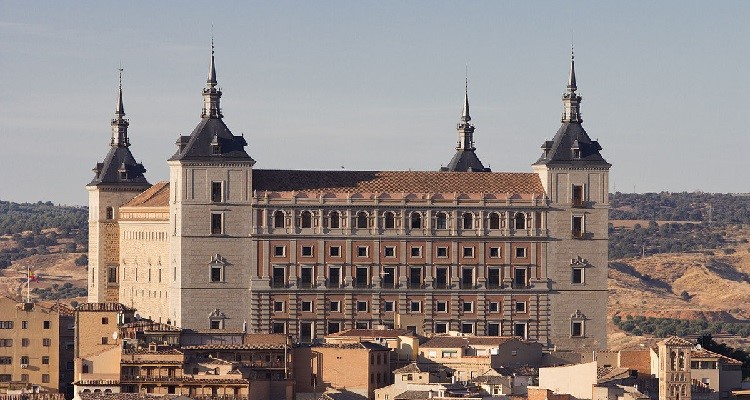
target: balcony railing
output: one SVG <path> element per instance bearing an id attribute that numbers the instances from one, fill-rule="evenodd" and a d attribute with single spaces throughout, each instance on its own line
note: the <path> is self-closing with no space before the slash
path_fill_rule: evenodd
<path id="1" fill-rule="evenodd" d="M 299 283 L 299 287 L 301 288 L 305 288 L 310 289 L 308 288 L 313 288 L 314 286 L 313 282 L 309 281 L 302 281 Z"/>
<path id="2" fill-rule="evenodd" d="M 421 282 L 409 282 L 408 281 L 407 286 L 409 289 L 422 289 L 424 288 L 424 284 Z"/>
<path id="3" fill-rule="evenodd" d="M 371 286 L 369 282 L 355 282 L 354 285 L 355 288 L 370 288 Z"/>
<path id="4" fill-rule="evenodd" d="M 272 280 L 271 285 L 272 288 L 285 288 L 287 283 L 282 280 Z"/>
<path id="5" fill-rule="evenodd" d="M 502 285 L 498 282 L 488 282 L 485 286 L 489 289 L 498 289 L 502 288 Z"/>
<path id="6" fill-rule="evenodd" d="M 341 282 L 335 281 L 328 281 L 326 285 L 327 288 L 342 288 L 343 286 Z"/>
<path id="7" fill-rule="evenodd" d="M 394 289 L 397 287 L 394 281 L 381 281 L 381 288 L 390 289 Z"/>
<path id="8" fill-rule="evenodd" d="M 450 287 L 449 283 L 447 282 L 441 282 L 439 281 L 433 284 L 434 288 L 439 289 L 449 289 Z"/>
<path id="9" fill-rule="evenodd" d="M 459 286 L 462 289 L 474 289 L 475 287 L 475 285 L 471 282 L 461 282 Z"/>

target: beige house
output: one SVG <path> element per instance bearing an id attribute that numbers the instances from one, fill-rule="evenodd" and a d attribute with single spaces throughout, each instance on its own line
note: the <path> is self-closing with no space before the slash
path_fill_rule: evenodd
<path id="1" fill-rule="evenodd" d="M 416 360 L 419 349 L 419 338 L 406 329 L 351 329 L 325 336 L 325 343 L 356 343 L 364 341 L 378 343 L 392 351 L 391 356 L 391 364 L 402 364 L 405 362 Z"/>

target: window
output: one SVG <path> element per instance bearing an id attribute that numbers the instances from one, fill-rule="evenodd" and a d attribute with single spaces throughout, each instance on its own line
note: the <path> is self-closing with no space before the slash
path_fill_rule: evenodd
<path id="1" fill-rule="evenodd" d="M 0 374 L 0 382 L 10 382 L 12 379 L 12 375 L 10 374 Z"/>
<path id="2" fill-rule="evenodd" d="M 30 339 L 26 338 L 22 338 L 21 343 L 22 347 L 28 347 L 30 344 Z"/>
<path id="3" fill-rule="evenodd" d="M 332 211 L 329 215 L 329 227 L 332 228 L 339 228 L 340 226 L 340 214 L 336 211 Z"/>
<path id="4" fill-rule="evenodd" d="M 496 313 L 500 311 L 500 303 L 498 302 L 490 302 L 489 305 L 489 312 L 494 313 Z"/>
<path id="5" fill-rule="evenodd" d="M 384 216 L 384 224 L 386 229 L 394 229 L 395 227 L 395 216 L 393 212 L 386 212 Z"/>
<path id="6" fill-rule="evenodd" d="M 117 267 L 115 266 L 109 266 L 108 269 L 108 275 L 107 282 L 110 283 L 116 283 L 118 282 L 117 277 Z"/>
<path id="7" fill-rule="evenodd" d="M 447 258 L 448 256 L 448 248 L 443 246 L 441 247 L 437 247 L 436 253 L 436 257 L 443 258 Z"/>
<path id="8" fill-rule="evenodd" d="M 584 189 L 582 185 L 573 185 L 572 190 L 572 205 L 575 207 L 580 207 L 584 206 Z"/>
<path id="9" fill-rule="evenodd" d="M 500 216 L 498 213 L 494 212 L 489 215 L 489 229 L 494 229 L 492 230 L 500 229 Z"/>
<path id="10" fill-rule="evenodd" d="M 489 257 L 492 258 L 500 258 L 500 247 L 490 247 L 489 252 Z"/>
<path id="11" fill-rule="evenodd" d="M 395 305 L 394 301 L 385 301 L 383 305 L 383 311 L 386 312 L 393 312 L 395 307 Z"/>
<path id="12" fill-rule="evenodd" d="M 384 249 L 384 257 L 390 258 L 394 258 L 395 256 L 395 247 L 393 246 L 386 246 Z"/>
<path id="13" fill-rule="evenodd" d="M 50 360 L 50 357 L 48 356 L 42 356 L 41 360 L 42 364 L 46 365 L 49 364 Z"/>
<path id="14" fill-rule="evenodd" d="M 359 228 L 368 228 L 368 216 L 366 212 L 362 211 L 361 211 L 357 213 L 356 218 L 356 227 Z"/>
<path id="15" fill-rule="evenodd" d="M 114 219 L 114 211 L 113 207 L 107 207 L 106 210 L 106 214 L 105 219 L 110 220 Z"/>
<path id="16" fill-rule="evenodd" d="M 571 337 L 583 337 L 584 335 L 584 330 L 583 321 L 573 321 L 571 325 Z"/>
<path id="17" fill-rule="evenodd" d="M 501 329 L 500 328 L 500 323 L 494 323 L 490 322 L 487 326 L 487 336 L 500 336 Z"/>
<path id="18" fill-rule="evenodd" d="M 283 212 L 279 210 L 278 210 L 274 212 L 274 228 L 281 228 L 285 227 L 285 216 Z"/>
<path id="19" fill-rule="evenodd" d="M 473 229 L 473 214 L 469 213 L 465 213 L 462 219 L 463 223 L 462 225 L 463 229 Z"/>
<path id="20" fill-rule="evenodd" d="M 1 356 L 0 359 L 0 365 L 11 365 L 12 363 L 12 357 L 6 356 Z"/>
<path id="21" fill-rule="evenodd" d="M 102 317 L 101 321 L 102 325 L 107 325 L 109 322 L 108 317 Z"/>
<path id="22" fill-rule="evenodd" d="M 274 256 L 277 257 L 284 257 L 285 255 L 285 246 L 274 246 Z"/>
<path id="23" fill-rule="evenodd" d="M 409 274 L 409 280 L 408 282 L 409 288 L 422 288 L 423 281 L 422 278 L 422 271 L 421 267 L 411 267 Z"/>
<path id="24" fill-rule="evenodd" d="M 46 347 L 51 347 L 52 343 L 51 338 L 43 338 L 43 346 Z"/>
<path id="25" fill-rule="evenodd" d="M 584 282 L 584 269 L 581 267 L 576 267 L 572 268 L 572 283 L 575 284 L 583 284 Z"/>
<path id="26" fill-rule="evenodd" d="M 444 313 L 448 311 L 448 308 L 447 301 L 436 301 L 436 311 Z"/>
<path id="27" fill-rule="evenodd" d="M 313 223 L 312 220 L 312 213 L 309 211 L 304 211 L 301 213 L 300 222 L 300 227 L 303 228 L 312 228 Z"/>
<path id="28" fill-rule="evenodd" d="M 444 212 L 440 212 L 436 214 L 436 229 L 447 229 L 447 216 Z"/>
<path id="29" fill-rule="evenodd" d="M 313 247 L 311 246 L 302 246 L 301 251 L 301 255 L 304 257 L 312 257 L 313 255 Z"/>
<path id="30" fill-rule="evenodd" d="M 29 357 L 27 356 L 21 356 L 20 359 L 20 364 L 24 365 L 28 365 L 29 363 Z"/>
<path id="31" fill-rule="evenodd" d="M 513 332 L 514 336 L 521 337 L 519 338 L 527 339 L 527 324 L 524 322 L 515 322 Z"/>
<path id="32" fill-rule="evenodd" d="M 221 213 L 211 213 L 211 234 L 217 235 L 222 234 L 224 233 L 223 222 L 223 214 Z"/>
<path id="33" fill-rule="evenodd" d="M 473 302 L 469 301 L 464 301 L 462 307 L 463 312 L 466 313 L 472 313 L 473 311 Z"/>
<path id="34" fill-rule="evenodd" d="M 336 321 L 329 321 L 328 324 L 327 334 L 334 334 L 340 332 L 341 328 L 341 323 Z"/>
<path id="35" fill-rule="evenodd" d="M 13 339 L 0 339 L 0 347 L 12 347 L 13 345 Z"/>
<path id="36" fill-rule="evenodd" d="M 370 329 L 370 321 L 355 321 L 355 329 Z"/>
<path id="37" fill-rule="evenodd" d="M 356 302 L 357 312 L 367 312 L 368 310 L 368 305 L 367 301 L 358 301 Z"/>
<path id="38" fill-rule="evenodd" d="M 329 306 L 330 311 L 333 312 L 341 312 L 340 301 L 330 301 Z"/>
<path id="39" fill-rule="evenodd" d="M 436 334 L 439 334 L 448 333 L 448 323 L 444 322 L 436 322 L 435 324 L 435 328 L 434 330 Z"/>
<path id="40" fill-rule="evenodd" d="M 466 334 L 473 334 L 474 332 L 474 323 L 464 322 L 462 323 L 461 324 L 461 333 Z"/>
<path id="41" fill-rule="evenodd" d="M 474 247 L 463 247 L 463 257 L 466 258 L 473 258 L 474 256 Z"/>
<path id="42" fill-rule="evenodd" d="M 21 328 L 24 329 L 28 329 L 28 321 L 22 321 Z"/>
<path id="43" fill-rule="evenodd" d="M 413 312 L 421 312 L 421 302 L 417 301 L 411 301 L 410 304 L 410 311 Z"/>
<path id="44" fill-rule="evenodd" d="M 273 322 L 272 325 L 272 333 L 286 333 L 286 323 L 284 322 Z"/>
<path id="45" fill-rule="evenodd" d="M 223 182 L 218 181 L 220 182 L 212 182 L 211 185 L 211 201 L 215 203 L 223 202 L 224 198 L 223 197 Z"/>
<path id="46" fill-rule="evenodd" d="M 314 272 L 313 267 L 301 267 L 301 274 L 299 284 L 301 288 L 312 288 L 314 281 Z"/>
<path id="47" fill-rule="evenodd" d="M 370 288 L 369 277 L 369 267 L 356 267 L 355 274 L 355 287 L 360 288 Z"/>
<path id="48" fill-rule="evenodd" d="M 420 213 L 415 212 L 411 214 L 410 225 L 411 229 L 418 229 L 422 228 L 422 217 Z"/>
<path id="49" fill-rule="evenodd" d="M 516 313 L 527 313 L 526 302 L 518 301 L 516 302 L 515 303 L 515 309 Z"/>
<path id="50" fill-rule="evenodd" d="M 526 214 L 521 212 L 520 212 L 515 214 L 514 223 L 515 230 L 516 229 L 526 229 Z"/>
<path id="51" fill-rule="evenodd" d="M 501 287 L 501 270 L 498 266 L 493 268 L 488 268 L 487 279 L 487 288 L 492 289 L 497 289 Z"/>
<path id="52" fill-rule="evenodd" d="M 582 216 L 573 216 L 572 219 L 572 236 L 575 238 L 583 238 L 585 233 L 584 224 L 584 217 Z"/>
<path id="53" fill-rule="evenodd" d="M 466 289 L 470 289 L 474 288 L 474 272 L 473 268 L 462 268 L 461 273 L 461 288 Z"/>
<path id="54" fill-rule="evenodd" d="M 108 343 L 108 337 L 101 337 L 101 344 L 103 345 L 107 345 Z"/>
<path id="55" fill-rule="evenodd" d="M 284 310 L 284 304 L 286 304 L 282 301 L 274 301 L 273 306 L 273 311 L 276 312 L 283 312 Z"/>
<path id="56" fill-rule="evenodd" d="M 341 283 L 341 268 L 339 267 L 329 267 L 328 280 L 328 287 L 331 288 L 336 288 L 340 287 Z"/>
<path id="57" fill-rule="evenodd" d="M 516 259 L 517 258 L 526 258 L 527 256 L 526 248 L 524 247 L 517 247 L 515 250 Z"/>
<path id="58" fill-rule="evenodd" d="M 420 247 L 418 247 L 414 246 L 416 247 L 411 247 L 410 251 L 411 257 L 421 257 L 421 252 L 422 248 Z"/>
<path id="59" fill-rule="evenodd" d="M 221 265 L 211 265 L 210 268 L 210 282 L 223 282 L 223 266 Z"/>
<path id="60" fill-rule="evenodd" d="M 25 374 L 21 374 L 21 381 L 24 382 L 28 382 L 29 380 L 29 375 L 24 373 Z"/>
<path id="61" fill-rule="evenodd" d="M 367 257 L 368 255 L 368 246 L 358 246 L 357 249 L 357 256 L 360 257 Z"/>
<path id="62" fill-rule="evenodd" d="M 311 301 L 302 301 L 301 304 L 301 311 L 304 312 L 312 312 L 313 310 L 313 302 Z"/>
<path id="63" fill-rule="evenodd" d="M 43 329 L 50 329 L 50 321 L 43 321 Z M 11 330 L 12 328 L 12 320 L 11 322 Z"/>
<path id="64" fill-rule="evenodd" d="M 281 288 L 285 287 L 286 283 L 286 277 L 285 268 L 281 267 L 273 267 L 272 278 L 272 287 L 277 288 Z"/>
<path id="65" fill-rule="evenodd" d="M 396 271 L 394 267 L 384 267 L 381 276 L 381 287 L 386 288 L 395 288 L 395 275 Z"/>
<path id="66" fill-rule="evenodd" d="M 527 285 L 527 279 L 526 272 L 527 272 L 525 268 L 515 268 L 514 271 L 514 279 L 513 283 L 514 287 L 519 288 L 525 288 Z"/>
<path id="67" fill-rule="evenodd" d="M 448 282 L 448 268 L 444 267 L 438 267 L 436 270 L 436 275 L 434 283 L 434 287 L 440 289 L 447 289 L 449 285 Z"/>
<path id="68" fill-rule="evenodd" d="M 217 319 L 213 319 L 215 320 L 210 320 L 210 329 L 222 329 L 222 322 L 224 321 Z"/>
<path id="69" fill-rule="evenodd" d="M 333 246 L 329 247 L 329 256 L 334 257 L 340 257 L 341 255 L 341 247 L 339 246 Z"/>

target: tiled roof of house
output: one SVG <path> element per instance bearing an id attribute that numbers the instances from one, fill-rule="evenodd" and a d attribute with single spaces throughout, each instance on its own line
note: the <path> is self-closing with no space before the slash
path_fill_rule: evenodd
<path id="1" fill-rule="evenodd" d="M 165 207 L 169 206 L 170 185 L 168 181 L 159 181 L 148 189 L 142 192 L 123 205 L 123 207 Z"/>
<path id="2" fill-rule="evenodd" d="M 431 391 L 422 391 L 410 390 L 402 393 L 398 395 L 394 396 L 394 400 L 414 400 L 429 399 L 430 397 Z"/>
<path id="3" fill-rule="evenodd" d="M 118 311 L 136 311 L 120 303 L 84 303 L 79 305 L 76 309 L 76 311 L 105 311 L 109 312 Z"/>
<path id="4" fill-rule="evenodd" d="M 631 370 L 626 368 L 608 367 L 597 367 L 597 383 L 603 383 L 608 382 L 613 380 L 624 379 L 631 377 Z"/>
<path id="5" fill-rule="evenodd" d="M 339 332 L 327 336 L 336 337 L 353 337 L 376 338 L 394 338 L 400 336 L 413 336 L 410 330 L 403 329 L 350 329 Z"/>
<path id="6" fill-rule="evenodd" d="M 260 343 L 247 343 L 243 344 L 217 344 L 195 345 L 189 345 L 180 347 L 183 350 L 249 350 L 272 349 L 282 349 L 286 346 L 284 344 Z"/>
<path id="7" fill-rule="evenodd" d="M 394 370 L 393 373 L 418 373 L 425 372 L 421 370 L 416 362 L 413 362 L 401 368 Z"/>
<path id="8" fill-rule="evenodd" d="M 386 347 L 376 343 L 369 342 L 363 341 L 365 342 L 347 343 L 320 343 L 312 345 L 312 347 L 328 348 L 351 349 L 365 349 L 371 351 L 388 351 L 390 350 Z"/>
<path id="9" fill-rule="evenodd" d="M 502 337 L 482 336 L 469 336 L 465 338 L 467 338 L 470 345 L 483 346 L 500 346 L 508 342 L 514 341 L 523 342 L 520 338 L 511 336 Z"/>
<path id="10" fill-rule="evenodd" d="M 716 353 L 701 347 L 702 348 L 695 348 L 691 350 L 691 359 L 702 358 L 706 358 L 715 359 L 725 364 L 742 365 L 742 362 L 738 360 Z"/>
<path id="11" fill-rule="evenodd" d="M 660 343 L 671 346 L 694 346 L 694 343 L 682 338 L 675 336 L 669 336 L 671 337 L 667 338 L 661 342 Z"/>
<path id="12" fill-rule="evenodd" d="M 50 310 L 57 313 L 62 316 L 73 316 L 74 314 L 74 309 L 68 305 L 64 303 L 61 303 L 57 302 L 50 306 Z"/>
<path id="13" fill-rule="evenodd" d="M 422 348 L 463 348 L 468 346 L 469 342 L 467 337 L 453 336 L 435 336 L 419 347 Z"/>
<path id="14" fill-rule="evenodd" d="M 425 171 L 341 171 L 280 170 L 253 170 L 253 189 L 257 191 L 283 192 L 290 191 L 335 192 L 366 192 L 370 193 L 387 192 L 436 193 L 499 193 L 522 194 L 545 194 L 538 174 L 532 173 L 506 173 L 439 172 Z"/>

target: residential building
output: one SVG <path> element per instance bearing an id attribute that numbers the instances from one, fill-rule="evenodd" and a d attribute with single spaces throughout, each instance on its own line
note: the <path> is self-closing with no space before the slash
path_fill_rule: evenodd
<path id="1" fill-rule="evenodd" d="M 130 141 L 120 85 L 108 155 L 95 169 L 95 177 L 89 185 L 90 259 L 90 302 L 117 301 L 137 310 L 145 318 L 184 329 L 288 334 L 304 344 L 347 329 L 397 328 L 425 336 L 456 331 L 469 335 L 516 336 L 539 342 L 548 349 L 598 349 L 606 345 L 607 252 L 608 228 L 608 173 L 610 166 L 601 155 L 599 142 L 591 139 L 583 127 L 574 64 L 571 60 L 561 126 L 552 139 L 543 142 L 541 155 L 529 173 L 492 172 L 478 159 L 467 89 L 457 130 L 458 140 L 454 158 L 439 171 L 330 171 L 257 169 L 243 136 L 233 134 L 224 121 L 214 56 L 212 52 L 200 121 L 191 134 L 177 138 L 177 151 L 168 161 L 170 181 L 150 185 L 129 149 Z"/>

